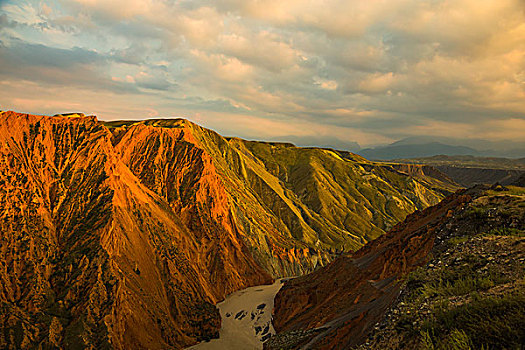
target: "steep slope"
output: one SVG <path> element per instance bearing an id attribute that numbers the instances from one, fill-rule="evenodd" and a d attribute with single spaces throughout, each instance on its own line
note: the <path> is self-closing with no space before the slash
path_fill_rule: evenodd
<path id="1" fill-rule="evenodd" d="M 464 211 L 449 218 L 446 229 L 439 232 L 429 263 L 408 275 L 401 296 L 359 349 L 405 349 L 409 348 L 442 349 L 522 349 L 525 345 L 525 291 L 525 188 L 510 187 L 506 188 L 496 187 L 473 200 Z"/>
<path id="2" fill-rule="evenodd" d="M 512 185 L 520 187 L 525 187 L 525 174 L 522 174 L 516 181 L 512 183 Z"/>
<path id="3" fill-rule="evenodd" d="M 525 341 L 525 334 L 519 330 L 524 321 L 525 313 L 517 306 L 524 297 L 519 292 L 524 282 L 523 235 L 525 231 L 525 188 L 499 188 L 479 187 L 461 191 L 445 199 L 437 205 L 411 215 L 385 235 L 370 243 L 352 255 L 338 258 L 331 264 L 308 275 L 288 281 L 275 298 L 273 325 L 278 333 L 264 345 L 269 349 L 327 349 L 350 348 L 362 344 L 362 349 L 403 349 L 438 348 L 448 349 L 462 339 L 476 348 L 490 344 L 489 348 L 512 347 Z M 476 317 L 491 317 L 492 327 Z M 465 300 L 464 294 L 482 292 L 482 298 L 477 294 Z M 418 273 L 410 275 L 406 284 L 407 275 L 419 267 Z M 373 337 L 363 344 L 370 333 Z M 458 247 L 467 241 L 468 247 Z M 397 302 L 398 307 L 387 312 Z M 430 258 L 432 262 L 423 268 Z M 446 304 L 441 300 L 448 297 Z"/>
<path id="4" fill-rule="evenodd" d="M 266 275 L 253 260 L 240 237 L 235 224 L 227 194 L 221 179 L 216 171 L 211 158 L 203 149 L 199 147 L 190 130 L 181 122 L 180 127 L 164 128 L 140 124 L 133 127 L 121 137 L 115 149 L 120 158 L 145 186 L 165 200 L 194 236 L 201 252 L 206 258 L 207 271 L 213 271 L 210 280 L 215 295 L 225 296 L 246 284 L 232 284 L 229 275 L 238 275 L 240 279 Z"/>
<path id="5" fill-rule="evenodd" d="M 405 164 L 391 163 L 390 166 L 397 170 L 416 177 L 420 178 L 424 181 L 430 179 L 435 183 L 435 188 L 438 190 L 444 188 L 453 189 L 455 187 L 450 185 L 456 183 L 454 180 L 444 173 L 439 170 L 435 167 L 427 165 L 421 164 L 423 165 Z"/>
<path id="6" fill-rule="evenodd" d="M 272 277 L 303 274 L 329 262 L 343 250 L 354 250 L 381 234 L 412 211 L 438 202 L 454 185 L 421 174 L 414 176 L 391 167 L 370 162 L 351 153 L 320 149 L 304 149 L 284 144 L 271 144 L 224 138 L 216 133 L 181 119 L 101 123 L 94 118 L 78 114 L 50 117 L 4 112 L 0 116 L 0 296 L 0 348 L 143 348 L 154 349 L 181 348 L 219 335 L 220 319 L 215 304 L 232 292 L 252 286 L 272 283 Z"/>
<path id="7" fill-rule="evenodd" d="M 2 303 L 0 347 L 27 348 L 40 344 L 44 346 L 110 348 L 179 348 L 216 335 L 220 326 L 220 318 L 213 304 L 237 289 L 271 282 L 271 278 L 255 264 L 240 241 L 221 232 L 212 237 L 216 248 L 203 248 L 197 238 L 163 199 L 143 185 L 119 159 L 111 143 L 111 134 L 94 117 L 74 116 L 67 118 L 23 115 L 7 112 L 0 116 L 1 165 L 0 170 L 2 185 L 0 201 L 2 205 L 0 295 Z M 220 267 L 216 266 L 217 254 L 221 254 Z"/>
<path id="8" fill-rule="evenodd" d="M 333 252 L 357 249 L 368 241 L 381 235 L 387 229 L 413 211 L 438 202 L 446 192 L 455 190 L 458 185 L 429 176 L 413 176 L 390 167 L 379 165 L 347 152 L 312 148 L 299 148 L 289 144 L 252 142 L 234 138 L 226 139 L 216 133 L 181 119 L 171 120 L 156 120 L 106 123 L 114 135 L 115 147 L 127 165 L 144 184 L 169 201 L 172 207 L 188 220 L 211 219 L 207 224 L 193 222 L 201 232 L 219 229 L 240 234 L 258 263 L 276 277 L 302 274 L 333 259 Z M 210 189 L 207 195 L 201 195 L 193 191 L 186 175 L 190 173 L 213 179 L 214 189 Z M 196 176 L 194 182 L 201 181 Z"/>
<path id="9" fill-rule="evenodd" d="M 329 265 L 310 274 L 287 282 L 276 296 L 274 310 L 274 327 L 278 333 L 302 330 L 291 345 L 291 349 L 306 344 L 306 348 L 312 347 L 321 349 L 348 348 L 360 343 L 398 295 L 401 287 L 399 280 L 403 275 L 424 264 L 433 245 L 435 237 L 435 229 L 443 224 L 449 211 L 459 208 L 472 198 L 466 194 L 458 194 L 447 198 L 437 205 L 411 215 L 403 222 L 397 225 L 387 234 L 369 243 L 351 256 L 342 256 Z M 281 347 L 278 338 L 273 340 L 268 346 Z"/>
<path id="10" fill-rule="evenodd" d="M 111 219 L 113 191 L 104 183 L 107 177 L 105 169 L 106 157 L 101 149 L 104 129 L 88 118 L 54 119 L 2 113 L 0 127 L 0 158 L 1 248 L 0 292 L 2 309 L 0 323 L 0 347 L 5 348 L 25 348 L 39 344 L 51 346 L 64 343 L 73 346 L 80 342 L 99 348 L 109 347 L 109 337 L 104 317 L 111 314 L 116 279 L 110 268 L 109 256 L 101 246 L 100 237 Z M 88 152 L 85 145 L 89 146 L 94 152 Z M 84 171 L 84 164 L 90 165 Z"/>

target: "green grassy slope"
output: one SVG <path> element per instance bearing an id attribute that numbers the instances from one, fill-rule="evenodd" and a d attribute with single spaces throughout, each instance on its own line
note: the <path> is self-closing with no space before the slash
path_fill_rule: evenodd
<path id="1" fill-rule="evenodd" d="M 510 186 L 487 191 L 460 211 L 450 216 L 445 228 L 440 232 L 429 263 L 408 275 L 405 286 L 398 303 L 387 314 L 384 320 L 377 326 L 367 342 L 358 349 L 455 349 L 459 350 L 478 349 L 522 349 L 525 344 L 525 332 L 523 326 L 525 319 L 525 188 Z"/>

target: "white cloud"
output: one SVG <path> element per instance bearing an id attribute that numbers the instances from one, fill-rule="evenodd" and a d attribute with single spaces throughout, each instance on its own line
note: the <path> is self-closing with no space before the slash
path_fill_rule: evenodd
<path id="1" fill-rule="evenodd" d="M 451 127 L 457 135 L 477 134 L 496 139 L 506 132 L 514 139 L 525 138 L 525 40 L 525 3 L 521 0 L 437 0 L 433 1 L 403 0 L 352 1 L 344 0 L 210 0 L 187 1 L 143 0 L 10 0 L 0 8 L 0 48 L 4 54 L 0 59 L 10 64 L 0 69 L 0 79 L 24 85 L 33 90 L 18 99 L 10 91 L 1 91 L 0 104 L 23 110 L 24 103 L 31 109 L 42 102 L 42 89 L 35 89 L 35 83 L 55 90 L 61 85 L 70 86 L 56 95 L 86 110 L 92 110 L 91 101 L 99 101 L 110 116 L 138 111 L 194 115 L 198 112 L 211 127 L 213 118 L 228 120 L 241 136 L 254 128 L 270 126 L 304 137 L 304 130 L 320 130 L 346 141 L 351 137 L 366 145 L 367 139 L 384 141 L 417 133 L 446 134 Z M 39 49 L 33 53 L 16 59 L 24 47 Z M 108 98 L 108 90 L 120 97 Z M 207 113 L 215 117 L 209 119 L 203 117 Z M 84 96 L 100 96 L 87 100 Z M 493 132 L 483 130 L 489 126 Z"/>

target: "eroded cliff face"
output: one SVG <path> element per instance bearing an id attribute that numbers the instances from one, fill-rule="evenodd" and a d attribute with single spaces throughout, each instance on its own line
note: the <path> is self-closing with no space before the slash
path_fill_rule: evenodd
<path id="1" fill-rule="evenodd" d="M 6 112 L 1 115 L 0 130 L 1 157 L 0 170 L 2 185 L 0 200 L 2 204 L 0 260 L 2 264 L 0 294 L 2 302 L 0 347 L 26 348 L 41 344 L 45 346 L 107 348 L 179 348 L 216 335 L 220 325 L 219 314 L 213 305 L 234 290 L 271 282 L 271 277 L 253 262 L 242 243 L 230 232 L 210 230 L 206 239 L 190 223 L 192 215 L 180 215 L 183 208 L 173 204 L 140 181 L 123 162 L 113 146 L 111 133 L 93 117 L 73 116 L 67 118 L 24 115 Z M 197 191 L 204 189 L 203 200 L 217 200 L 208 177 L 197 174 L 200 182 Z M 215 207 L 200 203 L 217 217 L 221 217 L 220 203 Z"/>
<path id="2" fill-rule="evenodd" d="M 405 221 L 397 225 L 388 233 L 368 244 L 352 255 L 338 258 L 331 264 L 308 275 L 288 281 L 278 293 L 275 300 L 273 324 L 279 335 L 266 344 L 266 348 L 300 348 L 331 349 L 350 348 L 363 342 L 373 327 L 384 315 L 386 311 L 399 295 L 403 276 L 427 262 L 436 237 L 436 231 L 443 228 L 450 217 L 464 208 L 472 199 L 471 193 L 465 191 L 448 197 L 439 204 L 408 216 Z"/>
<path id="3" fill-rule="evenodd" d="M 102 248 L 100 238 L 111 221 L 113 191 L 107 184 L 106 166 L 107 156 L 104 151 L 104 129 L 91 118 L 56 119 L 3 113 L 0 117 L 0 201 L 1 205 L 0 232 L 0 279 L 0 293 L 2 305 L 0 324 L 0 348 L 26 348 L 40 344 L 52 346 L 75 346 L 79 344 L 100 348 L 109 347 L 110 336 L 103 318 L 111 313 L 117 281 L 110 267 L 109 254 Z"/>
<path id="4" fill-rule="evenodd" d="M 445 188 L 451 184 L 456 184 L 455 181 L 443 172 L 439 171 L 436 167 L 428 165 L 420 164 L 411 164 L 393 163 L 389 165 L 397 170 L 410 175 L 413 176 L 424 179 L 431 179 L 442 186 L 436 186 L 436 188 Z"/>
<path id="5" fill-rule="evenodd" d="M 525 170 L 521 169 L 502 169 L 480 168 L 473 168 L 457 166 L 443 165 L 436 165 L 435 167 L 450 177 L 463 186 L 472 186 L 478 184 L 488 184 L 499 183 L 503 185 L 510 185 L 525 174 Z"/>
<path id="6" fill-rule="evenodd" d="M 224 137 L 182 119 L 102 123 L 95 118 L 78 115 L 49 117 L 3 112 L 0 116 L 0 299 L 0 347 L 15 348 L 47 347 L 72 348 L 181 348 L 218 335 L 221 320 L 214 305 L 230 293 L 250 286 L 271 283 L 272 277 L 304 274 L 331 261 L 343 250 L 354 250 L 376 237 L 417 208 L 422 208 L 441 200 L 443 187 L 436 191 L 432 178 L 414 177 L 345 152 L 319 149 L 302 149 L 290 145 L 251 142 Z"/>
<path id="7" fill-rule="evenodd" d="M 457 185 L 421 173 L 416 176 L 398 171 L 392 167 L 374 163 L 348 152 L 311 148 L 299 148 L 290 144 L 251 142 L 235 138 L 227 139 L 212 131 L 181 119 L 170 120 L 126 121 L 105 123 L 114 135 L 113 144 L 125 163 L 144 184 L 168 201 L 175 210 L 207 240 L 207 232 L 221 231 L 244 242 L 250 254 L 260 266 L 274 277 L 301 275 L 326 264 L 342 251 L 352 251 L 380 235 L 411 212 L 436 203 L 448 192 L 456 189 Z"/>
<path id="8" fill-rule="evenodd" d="M 161 197 L 170 207 L 195 239 L 202 261 L 210 275 L 206 277 L 215 296 L 220 300 L 225 296 L 256 281 L 260 284 L 270 283 L 271 278 L 253 259 L 240 236 L 232 215 L 231 207 L 222 180 L 217 173 L 211 158 L 198 144 L 185 122 L 180 120 L 180 126 L 173 128 L 162 128 L 140 124 L 131 128 L 116 145 L 115 149 L 123 163 L 136 175 L 140 182 Z M 230 276 L 237 276 L 233 280 Z"/>
<path id="9" fill-rule="evenodd" d="M 294 207 L 290 209 L 278 181 L 270 184 L 260 177 L 266 175 L 262 166 L 255 170 L 247 164 L 243 155 L 230 145 L 228 141 L 219 135 L 182 119 L 135 122 L 107 123 L 114 136 L 113 141 L 116 150 L 123 161 L 144 184 L 164 199 L 196 236 L 203 249 L 209 248 L 208 263 L 214 271 L 220 271 L 234 267 L 241 277 L 250 272 L 239 270 L 239 266 L 260 266 L 274 277 L 300 274 L 314 269 L 317 264 L 324 264 L 331 260 L 333 254 L 324 247 L 317 248 L 314 241 L 307 242 L 299 237 L 293 237 L 287 225 L 311 230 Z M 233 257 L 238 262 L 226 261 L 220 249 L 229 249 L 228 245 L 239 247 L 242 254 Z M 228 286 L 217 276 L 216 288 L 223 288 L 228 294 L 240 286 Z M 218 246 L 212 237 L 225 237 L 224 246 Z M 266 198 L 271 208 L 267 207 L 262 197 Z M 258 271 L 260 275 L 266 272 Z"/>

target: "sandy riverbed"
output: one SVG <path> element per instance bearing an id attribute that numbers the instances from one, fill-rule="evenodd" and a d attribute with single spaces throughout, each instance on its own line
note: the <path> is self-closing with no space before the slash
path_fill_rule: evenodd
<path id="1" fill-rule="evenodd" d="M 244 350 L 263 349 L 263 343 L 270 335 L 275 333 L 271 323 L 272 311 L 274 304 L 274 298 L 281 287 L 282 283 L 285 279 L 279 279 L 274 284 L 251 287 L 234 293 L 229 296 L 222 302 L 216 305 L 219 309 L 222 320 L 222 325 L 218 339 L 214 339 L 208 342 L 202 342 L 187 349 L 204 350 L 222 350 L 227 349 Z"/>

